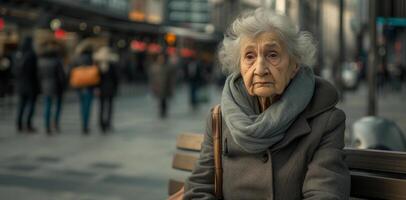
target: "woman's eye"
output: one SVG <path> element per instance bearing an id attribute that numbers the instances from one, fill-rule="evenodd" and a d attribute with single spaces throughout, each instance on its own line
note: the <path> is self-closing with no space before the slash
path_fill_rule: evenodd
<path id="1" fill-rule="evenodd" d="M 280 54 L 279 56 L 278 52 L 274 51 L 270 51 L 270 52 L 266 54 L 266 57 L 269 62 L 273 65 L 278 65 L 281 59 Z"/>
<path id="2" fill-rule="evenodd" d="M 274 58 L 278 57 L 278 54 L 275 52 L 271 52 L 267 54 L 267 57 L 270 58 Z"/>
<path id="3" fill-rule="evenodd" d="M 246 56 L 246 59 L 250 60 L 255 59 L 255 55 L 252 53 L 248 53 L 250 54 L 246 54 L 245 58 Z"/>

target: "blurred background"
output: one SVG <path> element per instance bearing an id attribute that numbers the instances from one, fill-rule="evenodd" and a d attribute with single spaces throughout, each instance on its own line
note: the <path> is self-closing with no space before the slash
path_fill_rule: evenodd
<path id="1" fill-rule="evenodd" d="M 399 0 L 193 0 L 0 0 L 0 199 L 52 199 L 115 200 L 138 199 L 165 199 L 167 195 L 167 181 L 174 172 L 171 168 L 172 156 L 176 149 L 176 135 L 187 132 L 203 133 L 210 108 L 219 103 L 225 76 L 219 68 L 215 53 L 229 23 L 241 13 L 260 7 L 287 14 L 303 30 L 310 31 L 318 42 L 319 52 L 314 72 L 332 82 L 340 91 L 339 107 L 347 113 L 346 146 L 354 148 L 364 148 L 397 151 L 406 151 L 406 107 L 403 103 L 406 98 L 406 50 L 406 1 Z"/>

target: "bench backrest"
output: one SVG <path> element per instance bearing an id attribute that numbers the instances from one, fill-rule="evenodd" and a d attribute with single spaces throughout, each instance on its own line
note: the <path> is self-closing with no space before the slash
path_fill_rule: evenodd
<path id="1" fill-rule="evenodd" d="M 402 152 L 393 152 L 373 150 L 363 150 L 346 148 L 344 151 L 346 156 L 345 160 L 351 172 L 351 197 L 373 199 L 406 199 L 406 153 Z M 203 134 L 191 133 L 186 133 L 178 135 L 176 144 L 177 148 L 177 151 L 173 158 L 172 167 L 175 169 L 190 172 L 192 171 L 195 163 L 199 156 L 199 153 L 203 139 Z M 183 185 L 186 176 L 169 179 L 168 193 L 172 194 L 179 190 Z"/>

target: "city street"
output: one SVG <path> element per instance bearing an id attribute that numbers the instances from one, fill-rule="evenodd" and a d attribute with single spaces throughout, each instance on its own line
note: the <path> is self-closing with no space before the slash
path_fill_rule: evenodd
<path id="1" fill-rule="evenodd" d="M 1 199 L 26 200 L 127 200 L 133 199 L 148 200 L 166 199 L 167 195 L 167 182 L 174 172 L 171 168 L 172 155 L 175 151 L 176 135 L 182 132 L 203 132 L 206 118 L 212 105 L 219 103 L 220 91 L 214 87 L 209 87 L 210 102 L 202 105 L 198 111 L 194 111 L 189 108 L 187 87 L 181 86 L 170 103 L 169 118 L 163 120 L 159 119 L 155 100 L 148 92 L 146 86 L 137 86 L 132 91 L 118 97 L 115 104 L 114 132 L 103 135 L 97 127 L 98 101 L 94 101 L 92 117 L 91 134 L 84 137 L 80 132 L 79 108 L 74 92 L 67 95 L 62 115 L 61 134 L 49 137 L 44 133 L 42 117 L 42 107 L 39 101 L 34 122 L 39 132 L 33 135 L 21 134 L 16 133 L 14 124 L 15 114 L 15 103 L 9 104 L 2 102 L 0 109 L 0 194 Z M 401 93 L 388 92 L 379 97 L 379 113 L 396 121 L 403 131 L 406 131 L 406 107 L 402 103 L 406 96 L 406 91 Z M 365 87 L 361 87 L 359 91 L 346 93 L 344 102 L 339 105 L 347 114 L 347 132 L 353 122 L 365 114 L 366 110 L 366 97 L 367 91 Z"/>
<path id="2" fill-rule="evenodd" d="M 205 118 L 208 113 L 210 105 L 218 102 L 219 91 L 212 90 L 212 101 L 208 104 L 203 105 L 197 112 L 193 112 L 188 106 L 186 87 L 181 87 L 170 105 L 169 118 L 164 120 L 159 120 L 155 99 L 149 95 L 146 87 L 139 87 L 131 94 L 117 98 L 114 122 L 114 132 L 102 136 L 97 127 L 97 101 L 94 102 L 92 120 L 91 133 L 88 137 L 80 134 L 79 108 L 74 96 L 68 96 L 62 115 L 61 134 L 50 137 L 46 136 L 42 127 L 42 121 L 41 106 L 38 106 L 35 121 L 36 127 L 40 130 L 34 135 L 21 135 L 16 133 L 14 125 L 14 107 L 1 107 L 0 132 L 0 199 L 26 200 L 28 196 L 31 200 L 57 199 L 62 200 L 96 200 L 165 199 L 167 195 L 167 180 L 173 172 L 171 168 L 172 156 L 176 149 L 175 144 L 176 134 L 183 132 L 203 132 L 205 123 Z"/>

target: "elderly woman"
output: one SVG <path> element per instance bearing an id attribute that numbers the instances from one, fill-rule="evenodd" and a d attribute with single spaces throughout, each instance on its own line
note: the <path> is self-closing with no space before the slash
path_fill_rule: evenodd
<path id="1" fill-rule="evenodd" d="M 221 100 L 222 118 L 222 136 L 223 198 L 228 200 L 245 199 L 249 200 L 266 199 L 288 200 L 297 199 L 348 199 L 350 180 L 349 172 L 343 158 L 345 114 L 335 107 L 338 97 L 336 89 L 326 81 L 315 76 L 309 66 L 313 65 L 316 49 L 310 34 L 298 30 L 287 17 L 266 11 L 262 9 L 257 10 L 242 16 L 234 21 L 220 48 L 219 55 L 223 68 L 231 73 L 226 80 Z M 211 119 L 209 116 L 205 137 L 200 157 L 191 176 L 186 181 L 184 199 L 214 199 L 214 170 Z"/>

